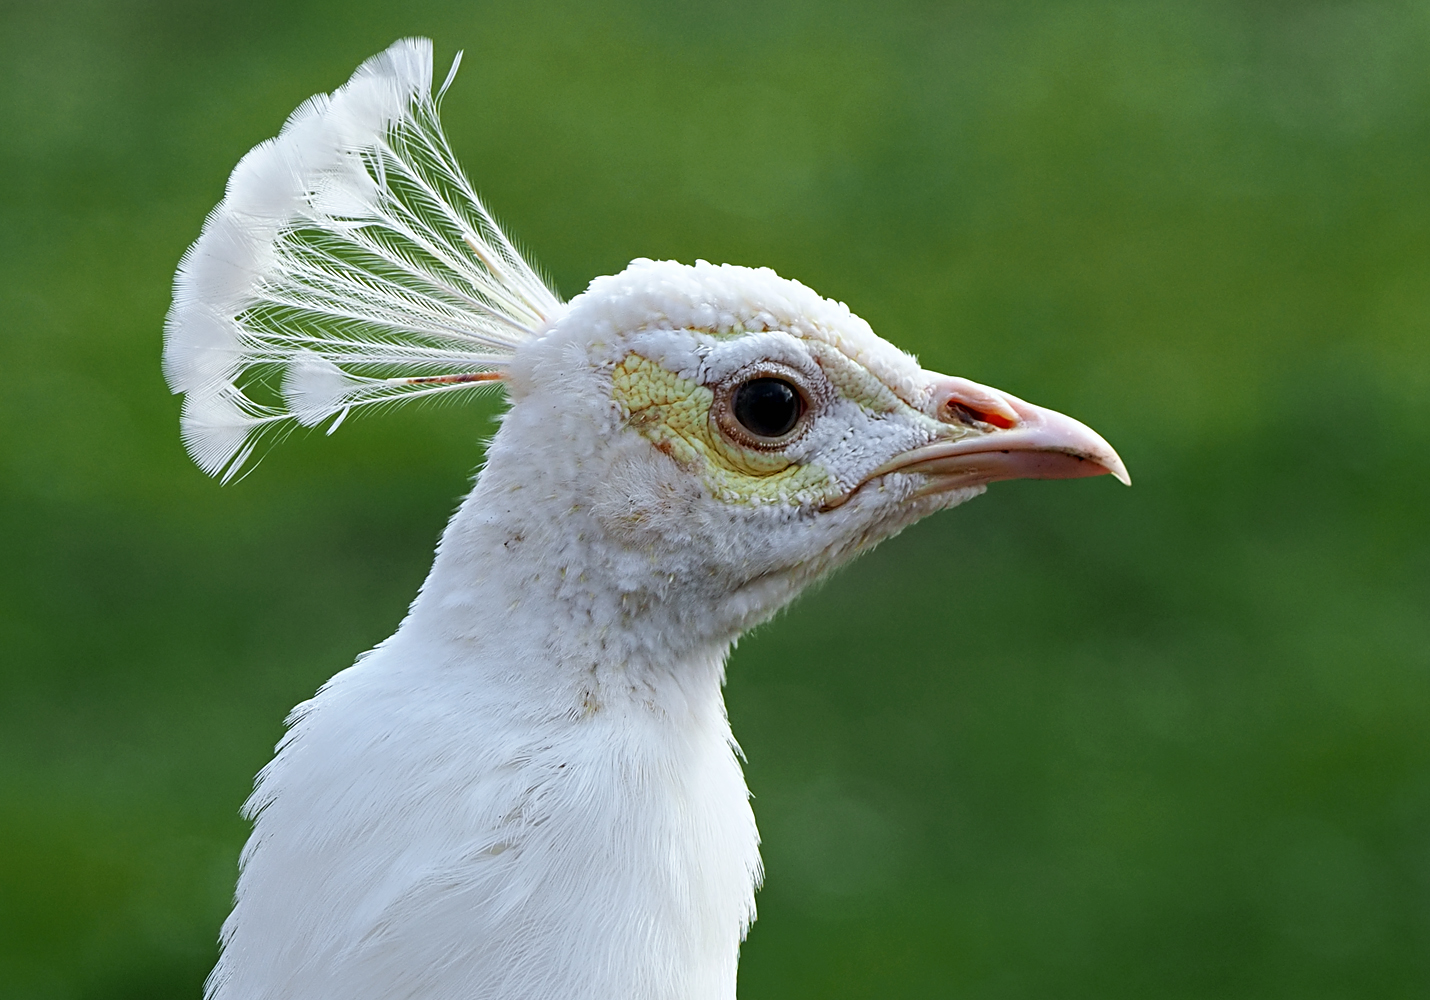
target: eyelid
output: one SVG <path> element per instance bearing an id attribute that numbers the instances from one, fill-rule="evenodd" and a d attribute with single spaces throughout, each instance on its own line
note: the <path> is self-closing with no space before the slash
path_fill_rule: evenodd
<path id="1" fill-rule="evenodd" d="M 746 334 L 732 340 L 712 341 L 702 360 L 702 381 L 711 386 L 736 378 L 762 364 L 783 366 L 811 377 L 818 368 L 804 341 L 784 331 L 771 330 Z"/>

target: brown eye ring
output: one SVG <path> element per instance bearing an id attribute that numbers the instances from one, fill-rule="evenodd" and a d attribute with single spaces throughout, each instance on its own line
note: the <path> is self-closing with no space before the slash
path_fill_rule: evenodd
<path id="1" fill-rule="evenodd" d="M 800 379 L 792 372 L 777 368 L 747 372 L 717 392 L 715 414 L 717 426 L 725 437 L 744 447 L 760 450 L 776 450 L 787 445 L 802 435 L 809 422 L 806 418 L 811 410 L 809 396 Z"/>

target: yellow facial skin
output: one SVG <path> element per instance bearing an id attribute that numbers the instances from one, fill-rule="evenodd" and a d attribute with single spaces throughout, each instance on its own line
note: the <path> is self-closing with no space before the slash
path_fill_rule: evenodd
<path id="1" fill-rule="evenodd" d="M 701 476 L 711 495 L 726 502 L 752 504 L 774 503 L 791 504 L 820 503 L 839 493 L 838 485 L 821 465 L 797 464 L 779 452 L 764 452 L 737 446 L 721 436 L 710 416 L 715 396 L 709 388 L 679 377 L 646 358 L 632 352 L 613 371 L 613 396 L 629 423 L 686 469 Z"/>

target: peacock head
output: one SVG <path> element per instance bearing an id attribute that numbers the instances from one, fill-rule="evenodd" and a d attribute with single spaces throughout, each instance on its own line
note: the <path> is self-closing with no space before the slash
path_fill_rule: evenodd
<path id="1" fill-rule="evenodd" d="M 993 481 L 1020 478 L 1070 478 L 1111 474 L 1127 483 L 1125 465 L 1100 435 L 1068 417 L 971 381 L 922 369 L 916 359 L 880 337 L 847 307 L 766 269 L 640 259 L 617 275 L 598 278 L 536 340 L 520 349 L 503 376 L 514 403 L 512 432 L 543 439 L 528 446 L 565 471 L 557 490 L 593 512 L 606 532 L 685 578 L 714 574 L 726 588 L 761 580 L 780 590 L 794 589 L 922 517 L 975 496 Z M 570 453 L 553 460 L 550 449 L 563 447 Z"/>

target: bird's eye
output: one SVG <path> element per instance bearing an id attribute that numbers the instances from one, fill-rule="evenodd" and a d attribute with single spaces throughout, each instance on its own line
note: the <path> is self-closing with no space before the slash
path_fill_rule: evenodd
<path id="1" fill-rule="evenodd" d="M 715 395 L 710 418 L 725 439 L 741 448 L 758 452 L 782 452 L 800 438 L 809 427 L 819 399 L 820 386 L 813 376 L 776 361 L 765 361 L 736 373 L 712 387 Z"/>
<path id="2" fill-rule="evenodd" d="M 746 381 L 735 390 L 731 404 L 734 418 L 744 430 L 757 438 L 768 439 L 781 438 L 795 428 L 805 409 L 803 397 L 793 384 L 783 379 L 774 377 L 758 377 Z"/>

